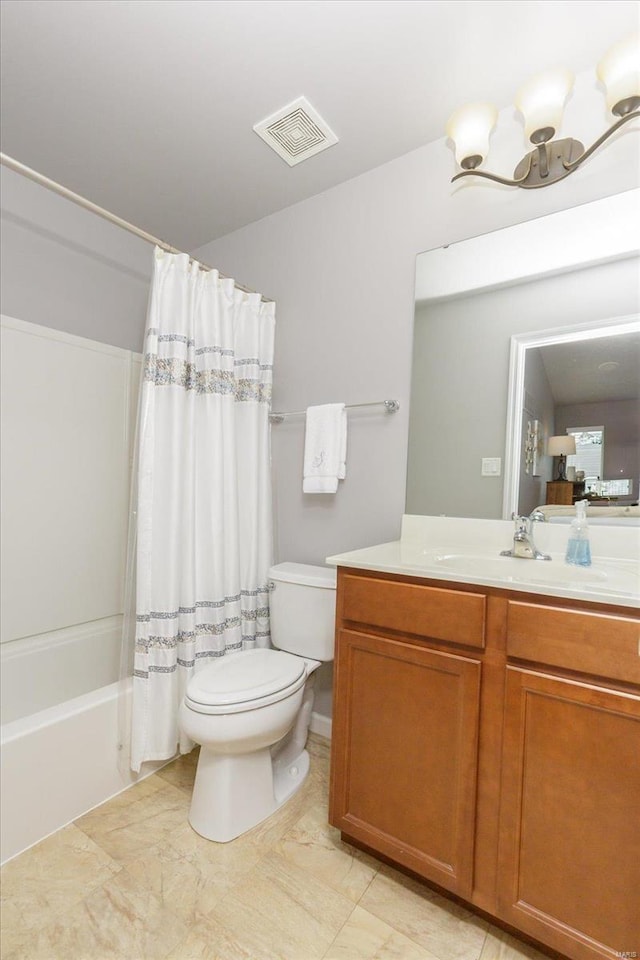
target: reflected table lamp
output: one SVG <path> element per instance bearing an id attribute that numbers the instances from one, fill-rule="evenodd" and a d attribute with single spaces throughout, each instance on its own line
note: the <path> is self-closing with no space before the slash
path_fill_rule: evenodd
<path id="1" fill-rule="evenodd" d="M 548 437 L 547 448 L 547 455 L 554 457 L 559 457 L 556 480 L 561 481 L 566 481 L 566 456 L 576 454 L 576 448 L 575 438 L 571 435 L 561 435 Z"/>

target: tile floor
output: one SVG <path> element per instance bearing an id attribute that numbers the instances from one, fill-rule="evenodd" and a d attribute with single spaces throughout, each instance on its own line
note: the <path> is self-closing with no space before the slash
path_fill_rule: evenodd
<path id="1" fill-rule="evenodd" d="M 268 821 L 227 845 L 212 844 L 196 835 L 187 823 L 187 815 L 196 755 L 181 758 L 6 864 L 2 871 L 2 960 L 274 960 L 526 960 L 546 960 L 541 954 L 396 871 L 340 842 L 339 832 L 327 825 L 328 742 L 312 735 L 309 745 L 313 768 L 302 790 Z"/>

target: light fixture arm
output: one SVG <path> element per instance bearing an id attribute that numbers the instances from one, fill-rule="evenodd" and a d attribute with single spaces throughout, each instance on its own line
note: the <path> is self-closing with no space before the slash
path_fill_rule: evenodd
<path id="1" fill-rule="evenodd" d="M 640 118 L 640 110 L 635 110 L 623 115 L 610 127 L 588 148 L 583 152 L 581 156 L 572 161 L 565 161 L 564 167 L 571 172 L 583 163 L 589 157 L 611 136 L 624 124 L 629 121 L 635 119 Z"/>
<path id="2" fill-rule="evenodd" d="M 452 183 L 460 179 L 471 175 L 483 178 L 509 186 L 522 186 L 530 172 L 531 166 L 530 158 L 531 154 L 527 155 L 529 161 L 525 174 L 517 179 L 510 179 L 495 175 L 483 170 L 475 169 L 464 170 L 455 175 L 451 181 Z"/>
<path id="3" fill-rule="evenodd" d="M 541 142 L 521 160 L 515 170 L 513 179 L 502 177 L 476 168 L 463 170 L 452 178 L 452 183 L 464 177 L 473 176 L 479 177 L 508 186 L 517 186 L 527 189 L 540 188 L 556 182 L 572 173 L 608 139 L 627 122 L 640 117 L 640 109 L 635 108 L 625 113 L 610 127 L 587 149 L 578 141 L 571 138 Z"/>
<path id="4" fill-rule="evenodd" d="M 451 180 L 452 183 L 464 177 L 473 176 L 484 178 L 508 186 L 521 186 L 525 177 L 518 180 L 501 177 L 482 170 L 469 170 L 467 171 L 463 171 L 455 175 Z"/>

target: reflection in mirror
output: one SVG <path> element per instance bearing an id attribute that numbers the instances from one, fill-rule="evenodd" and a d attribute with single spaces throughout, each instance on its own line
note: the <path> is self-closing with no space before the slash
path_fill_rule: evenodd
<path id="1" fill-rule="evenodd" d="M 580 421 L 588 412 L 596 416 L 598 403 L 625 403 L 626 415 L 607 422 L 601 482 L 628 478 L 634 483 L 624 502 L 638 502 L 638 437 L 622 423 L 638 424 L 638 361 L 619 337 L 640 330 L 636 318 L 640 312 L 639 254 L 640 190 L 629 192 L 417 256 L 414 343 L 409 438 L 406 513 L 496 518 L 548 502 L 555 463 L 546 454 L 546 438 L 571 428 L 601 426 L 602 410 L 597 423 L 574 422 L 581 405 Z M 614 341 L 621 347 L 630 372 L 621 391 L 622 365 L 607 380 L 616 387 L 605 400 L 600 376 L 586 374 L 578 357 L 595 349 L 595 342 L 609 352 L 595 365 L 621 363 Z M 525 388 L 525 357 L 529 358 L 527 382 L 538 385 L 546 376 L 550 389 Z M 567 393 L 577 382 L 581 383 L 581 392 Z M 569 458 L 569 473 L 581 469 Z M 522 350 L 516 365 L 516 348 Z"/>
<path id="2" fill-rule="evenodd" d="M 638 503 L 638 483 L 640 472 L 640 317 L 615 319 L 595 326 L 580 327 L 570 331 L 542 333 L 512 337 L 512 341 L 507 430 L 506 456 L 504 514 L 527 514 L 546 505 L 571 507 L 579 499 L 588 498 L 594 507 L 625 507 Z M 566 467 L 560 469 L 559 458 L 550 456 L 550 440 L 573 439 L 572 452 L 566 458 Z"/>

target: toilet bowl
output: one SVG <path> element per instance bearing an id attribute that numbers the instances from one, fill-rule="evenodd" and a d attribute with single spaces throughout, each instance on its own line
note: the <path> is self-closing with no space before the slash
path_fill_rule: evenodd
<path id="1" fill-rule="evenodd" d="M 313 674 L 322 661 L 334 658 L 335 570 L 288 562 L 270 568 L 272 641 L 278 649 L 256 649 L 230 654 L 200 669 L 189 681 L 178 719 L 183 732 L 201 746 L 188 822 L 200 835 L 218 842 L 228 842 L 270 816 L 300 788 L 309 772 L 309 757 L 305 747 L 313 704 Z"/>

